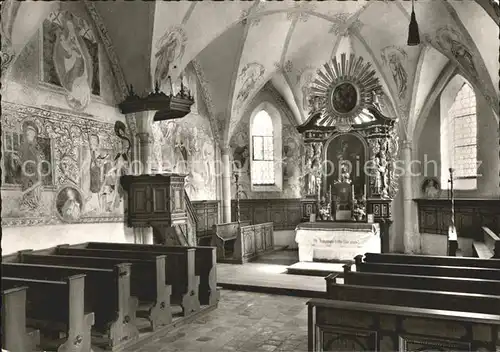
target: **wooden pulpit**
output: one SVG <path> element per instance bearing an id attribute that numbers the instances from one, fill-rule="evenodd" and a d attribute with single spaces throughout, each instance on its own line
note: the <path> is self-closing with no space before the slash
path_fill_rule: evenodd
<path id="1" fill-rule="evenodd" d="M 173 227 L 179 225 L 186 232 L 187 216 L 184 194 L 184 182 L 185 176 L 177 174 L 162 174 L 148 175 L 126 175 L 121 178 L 122 187 L 127 191 L 126 212 L 126 220 L 129 227 L 152 227 L 155 234 L 155 242 L 163 242 L 156 239 L 168 237 L 167 232 Z"/>

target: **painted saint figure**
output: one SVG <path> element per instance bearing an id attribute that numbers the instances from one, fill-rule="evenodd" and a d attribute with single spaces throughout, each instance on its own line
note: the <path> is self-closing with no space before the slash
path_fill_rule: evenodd
<path id="1" fill-rule="evenodd" d="M 81 204 L 77 201 L 74 189 L 68 188 L 66 192 L 67 199 L 61 209 L 61 214 L 64 219 L 67 220 L 73 221 L 79 219 L 81 211 Z"/>
<path id="2" fill-rule="evenodd" d="M 407 87 L 407 81 L 408 79 L 407 74 L 402 65 L 401 60 L 396 53 L 390 53 L 388 63 L 393 76 L 394 81 L 395 81 L 398 88 L 398 95 L 400 99 L 405 99 L 406 95 Z"/>
<path id="3" fill-rule="evenodd" d="M 100 195 L 103 189 L 102 189 L 104 178 L 104 164 L 109 155 L 100 152 L 100 138 L 96 135 L 91 135 L 89 138 L 89 148 L 83 149 L 82 166 L 81 187 L 84 195 L 86 211 L 89 211 L 101 209 L 102 204 Z"/>
<path id="4" fill-rule="evenodd" d="M 20 208 L 23 210 L 37 210 L 40 206 L 42 186 L 41 163 L 44 159 L 43 153 L 38 146 L 37 140 L 38 136 L 38 129 L 34 122 L 28 121 L 23 124 L 23 142 L 20 150 L 19 157 L 20 164 L 19 167 L 21 183 L 21 188 L 23 193 L 20 203 Z"/>

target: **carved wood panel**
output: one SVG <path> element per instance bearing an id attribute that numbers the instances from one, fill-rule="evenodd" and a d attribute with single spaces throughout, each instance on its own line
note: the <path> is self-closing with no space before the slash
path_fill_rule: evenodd
<path id="1" fill-rule="evenodd" d="M 249 220 L 253 224 L 259 224 L 269 222 L 273 222 L 275 230 L 293 230 L 302 220 L 302 207 L 300 199 L 251 199 L 247 200 L 240 200 L 240 220 Z M 236 219 L 236 201 L 232 200 L 232 218 Z"/>
<path id="2" fill-rule="evenodd" d="M 213 232 L 213 225 L 218 224 L 219 201 L 214 200 L 212 201 L 193 201 L 192 204 L 195 210 L 198 219 L 197 230 L 197 237 L 211 236 Z"/>
<path id="3" fill-rule="evenodd" d="M 460 200 L 455 200 L 455 222 L 459 236 L 467 238 L 478 239 L 482 238 L 481 226 L 487 226 L 495 233 L 500 233 L 500 200 L 486 199 L 478 199 Z M 419 229 L 421 233 L 430 233 L 447 235 L 449 227 L 451 223 L 451 208 L 450 201 L 446 200 L 424 199 L 417 199 L 419 215 Z"/>
<path id="4" fill-rule="evenodd" d="M 415 308 L 390 306 L 385 305 L 342 302 L 342 304 L 334 300 L 314 299 L 308 302 L 309 308 L 309 323 L 308 327 L 309 343 L 309 351 L 402 351 L 406 352 L 415 351 L 498 351 L 500 330 L 500 321 L 497 316 L 487 315 L 482 316 L 476 321 L 471 320 L 465 312 L 444 316 L 440 312 L 430 309 L 419 309 L 417 318 Z"/>

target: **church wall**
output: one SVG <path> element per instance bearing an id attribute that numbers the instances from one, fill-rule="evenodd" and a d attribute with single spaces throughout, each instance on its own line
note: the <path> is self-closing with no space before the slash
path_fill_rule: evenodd
<path id="1" fill-rule="evenodd" d="M 500 194 L 500 188 L 498 184 L 498 174 L 499 170 L 498 159 L 497 127 L 491 109 L 481 94 L 476 93 L 476 103 L 478 143 L 477 159 L 481 163 L 478 170 L 477 189 L 473 190 L 455 190 L 455 198 L 497 198 Z M 415 147 L 415 156 L 423 165 L 427 161 L 435 160 L 438 167 L 429 166 L 426 173 L 420 168 L 421 175 L 414 177 L 414 198 L 424 197 L 421 188 L 421 184 L 426 177 L 436 177 L 439 181 L 441 177 L 440 132 L 441 124 L 440 117 L 442 100 L 437 99 L 422 127 L 421 134 L 417 137 Z M 420 233 L 421 250 L 422 254 L 437 255 L 445 255 L 447 250 L 447 236 L 436 234 Z M 460 248 L 466 256 L 472 255 L 472 240 L 465 238 L 459 238 Z M 441 191 L 440 198 L 446 199 L 449 195 L 446 189 Z"/>
<path id="2" fill-rule="evenodd" d="M 398 181 L 399 183 L 399 190 L 393 200 L 391 206 L 391 210 L 392 214 L 393 222 L 389 230 L 389 248 L 390 252 L 400 253 L 404 252 L 404 225 L 403 202 L 402 179 L 401 176 Z"/>
<path id="3" fill-rule="evenodd" d="M 24 248 L 41 248 L 62 243 L 74 243 L 92 240 L 111 241 L 131 240 L 123 222 L 123 194 L 116 176 L 127 171 L 122 157 L 115 160 L 116 154 L 125 152 L 128 146 L 114 134 L 114 122 L 119 121 L 125 122 L 124 117 L 115 107 L 120 97 L 106 52 L 95 27 L 82 3 L 59 3 L 59 9 L 50 15 L 13 63 L 6 77 L 2 79 L 2 233 L 2 248 L 4 254 Z"/>
<path id="4" fill-rule="evenodd" d="M 498 130 L 496 121 L 490 107 L 482 95 L 476 92 L 477 136 L 477 159 L 480 164 L 478 169 L 477 190 L 456 190 L 454 195 L 458 198 L 462 197 L 467 198 L 494 198 L 500 196 L 500 188 L 498 182 L 499 167 L 498 162 Z M 418 170 L 421 175 L 414 177 L 415 198 L 424 197 L 420 189 L 421 184 L 426 177 L 436 177 L 439 181 L 441 176 L 440 133 L 441 124 L 440 117 L 441 111 L 440 104 L 440 99 L 437 99 L 424 123 L 420 136 L 418 136 L 416 146 L 418 159 L 422 164 L 422 167 Z M 424 163 L 435 159 L 437 166 L 436 172 L 434 166 L 429 166 L 425 174 L 423 167 Z M 440 197 L 447 198 L 447 190 L 441 192 Z M 447 185 L 441 185 L 442 188 Z"/>
<path id="5" fill-rule="evenodd" d="M 302 186 L 301 168 L 303 144 L 302 137 L 297 131 L 291 120 L 292 115 L 288 108 L 278 102 L 274 96 L 267 90 L 262 90 L 256 96 L 245 112 L 230 140 L 231 151 L 231 161 L 233 162 L 233 171 L 239 171 L 240 195 L 240 199 L 296 199 L 301 198 Z M 250 118 L 255 109 L 263 102 L 268 102 L 277 108 L 281 115 L 282 133 L 282 161 L 282 167 L 283 187 L 281 192 L 267 191 L 257 192 L 251 190 L 250 167 L 250 160 L 251 156 L 250 143 Z M 232 186 L 232 199 L 236 199 L 236 187 L 233 181 Z M 236 169 L 237 165 L 242 165 L 240 169 Z M 234 163 L 235 159 L 240 163 Z"/>

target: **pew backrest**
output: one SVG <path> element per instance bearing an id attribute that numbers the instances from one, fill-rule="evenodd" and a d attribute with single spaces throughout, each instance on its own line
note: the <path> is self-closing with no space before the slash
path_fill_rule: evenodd
<path id="1" fill-rule="evenodd" d="M 387 287 L 424 290 L 458 292 L 497 295 L 500 293 L 500 281 L 469 278 L 459 278 L 428 276 L 406 275 L 373 273 L 355 272 L 344 272 L 344 284 L 367 286 Z"/>
<path id="2" fill-rule="evenodd" d="M 400 264 L 375 263 L 356 263 L 356 272 L 374 273 L 399 274 L 432 276 L 449 277 L 470 278 L 496 280 L 500 280 L 500 269 L 480 268 L 471 267 L 449 266 L 418 265 Z"/>
<path id="3" fill-rule="evenodd" d="M 500 326 L 500 315 L 450 311 L 343 301 L 327 299 L 313 299 L 308 302 L 308 351 L 371 351 L 375 350 L 388 351 L 468 351 L 474 350 L 493 351 L 498 350 L 498 330 Z M 487 333 L 476 333 L 480 330 Z"/>
<path id="4" fill-rule="evenodd" d="M 419 255 L 410 255 L 390 253 L 386 253 L 382 254 L 378 253 L 366 253 L 364 256 L 364 261 L 368 263 L 410 264 L 413 265 L 430 265 L 453 266 L 472 267 L 493 268 L 500 269 L 500 259 L 483 259 L 468 257 L 435 256 Z"/>
<path id="5" fill-rule="evenodd" d="M 401 306 L 458 311 L 492 314 L 500 314 L 500 296 L 454 292 L 422 290 L 368 286 L 364 286 L 335 283 L 327 279 L 327 297 L 330 299 L 346 301 L 352 301 L 368 303 Z"/>

